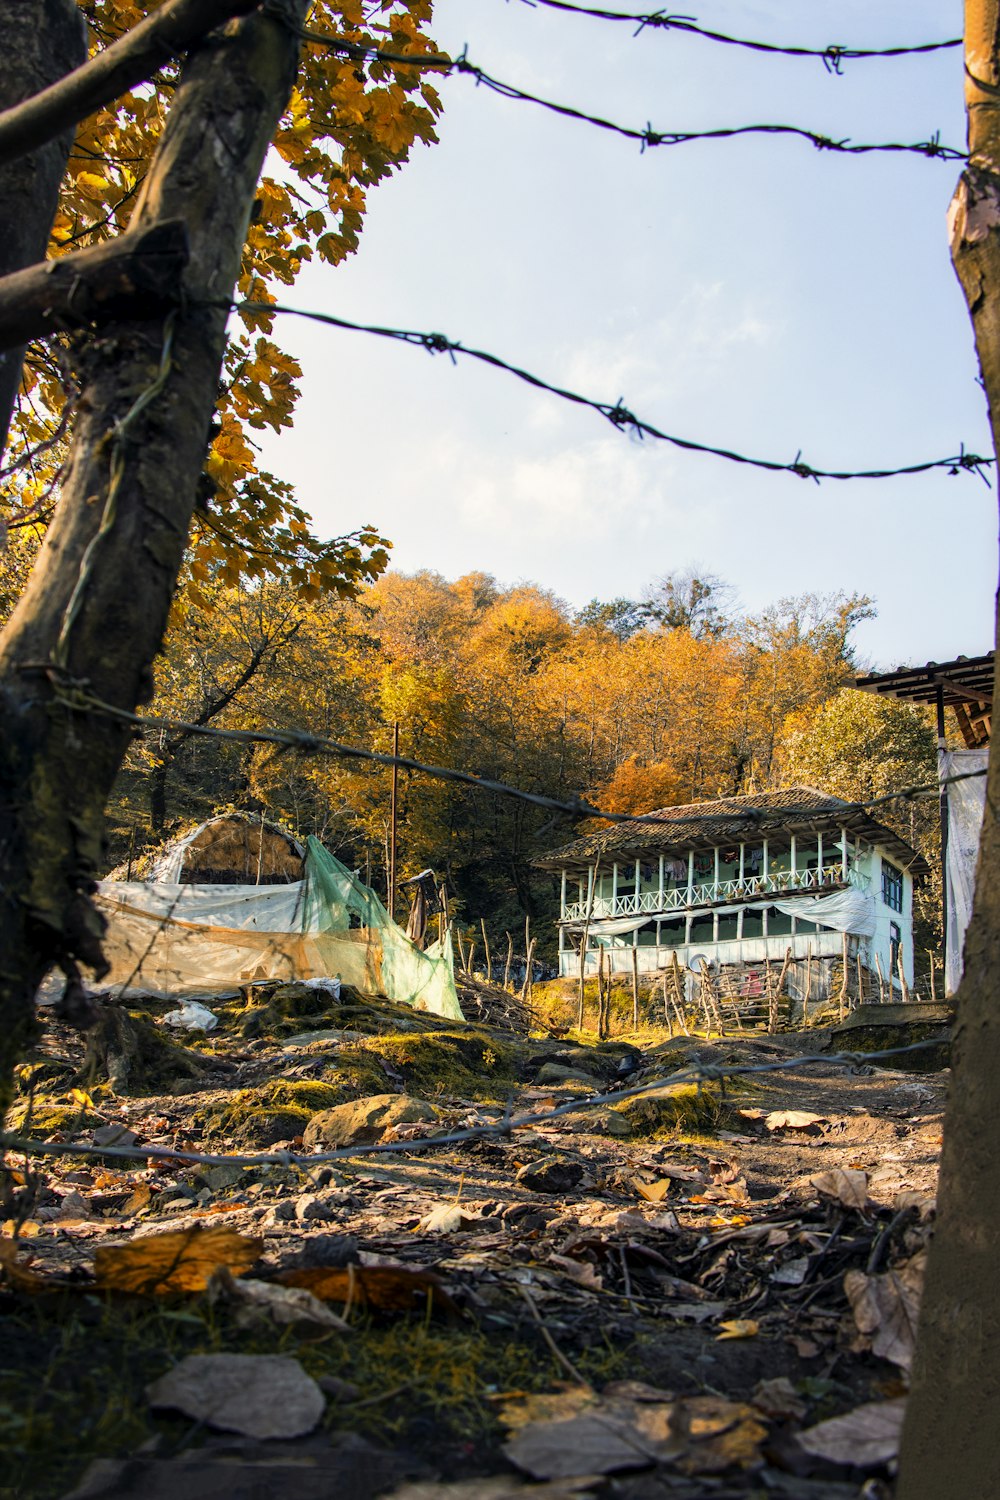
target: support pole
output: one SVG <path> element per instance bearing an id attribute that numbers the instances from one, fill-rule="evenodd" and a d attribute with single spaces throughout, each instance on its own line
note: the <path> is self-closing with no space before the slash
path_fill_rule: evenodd
<path id="1" fill-rule="evenodd" d="M 939 814 L 942 880 L 941 946 L 943 973 L 947 984 L 948 906 L 948 854 L 949 830 L 948 789 L 941 776 L 941 756 L 946 748 L 944 687 L 939 683 L 936 690 L 936 718 L 939 788 Z"/>
<path id="2" fill-rule="evenodd" d="M 398 779 L 399 725 L 398 720 L 393 723 L 393 761 L 391 779 L 390 824 L 389 870 L 388 879 L 388 908 L 389 916 L 394 919 L 396 892 L 397 816 Z"/>

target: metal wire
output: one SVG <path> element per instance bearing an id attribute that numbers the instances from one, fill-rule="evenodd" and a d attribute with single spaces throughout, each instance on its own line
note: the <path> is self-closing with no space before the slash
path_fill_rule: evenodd
<path id="1" fill-rule="evenodd" d="M 495 77 L 469 60 L 465 51 L 453 59 L 440 55 L 412 55 L 385 52 L 381 49 L 312 31 L 302 32 L 304 40 L 357 59 L 411 66 L 445 75 L 461 75 L 473 78 L 477 84 L 508 99 L 531 103 L 547 111 L 638 142 L 642 149 L 759 134 L 791 136 L 806 140 L 820 150 L 856 155 L 879 153 L 908 153 L 962 162 L 967 159 L 966 152 L 941 144 L 937 132 L 925 142 L 852 143 L 849 138 L 838 139 L 806 128 L 780 123 L 766 123 L 699 131 L 660 131 L 649 124 L 643 129 L 626 126 L 571 106 L 550 100 Z"/>
<path id="2" fill-rule="evenodd" d="M 566 1115 L 637 1098 L 660 1089 L 693 1083 L 718 1082 L 739 1077 L 794 1070 L 815 1065 L 841 1065 L 859 1068 L 884 1059 L 912 1053 L 940 1045 L 940 1039 L 930 1039 L 898 1047 L 869 1052 L 843 1052 L 811 1055 L 769 1063 L 719 1066 L 698 1062 L 684 1069 L 628 1088 L 572 1100 L 549 1110 L 505 1117 L 496 1123 L 485 1123 L 445 1134 L 407 1140 L 351 1146 L 311 1155 L 283 1151 L 266 1153 L 204 1153 L 178 1148 L 147 1146 L 102 1146 L 86 1143 L 37 1141 L 29 1138 L 0 1135 L 0 1149 L 41 1156 L 72 1156 L 173 1161 L 197 1165 L 281 1166 L 311 1169 L 332 1162 L 374 1156 L 441 1150 L 458 1144 L 507 1137 L 515 1131 L 533 1128 Z"/>
<path id="3" fill-rule="evenodd" d="M 902 45 L 886 48 L 857 48 L 834 44 L 819 49 L 746 39 L 714 31 L 698 25 L 694 17 L 668 14 L 662 11 L 647 13 L 632 13 L 572 3 L 568 0 L 522 0 L 533 8 L 543 7 L 566 13 L 615 22 L 627 22 L 635 25 L 635 35 L 646 29 L 673 30 L 695 35 L 715 42 L 762 53 L 821 60 L 830 72 L 840 75 L 842 63 L 847 60 L 890 58 L 931 53 L 963 46 L 962 38 L 912 45 Z"/>
<path id="4" fill-rule="evenodd" d="M 531 386 L 573 404 L 596 412 L 619 430 L 667 443 L 679 449 L 716 457 L 735 463 L 772 472 L 783 472 L 814 481 L 832 480 L 881 479 L 919 474 L 942 469 L 955 476 L 961 472 L 974 473 L 988 485 L 989 481 L 983 470 L 996 460 L 966 452 L 963 444 L 956 455 L 906 465 L 863 470 L 835 470 L 818 468 L 802 459 L 801 449 L 790 462 L 755 457 L 725 447 L 702 443 L 667 432 L 629 411 L 621 397 L 616 403 L 602 402 L 555 384 L 492 353 L 467 346 L 440 333 L 367 324 L 330 314 L 283 304 L 246 300 L 233 303 L 214 302 L 203 304 L 248 313 L 293 316 L 349 331 L 362 332 L 422 348 L 432 354 L 447 353 L 455 364 L 458 354 L 498 369 Z"/>
<path id="5" fill-rule="evenodd" d="M 455 767 L 445 767 L 346 744 L 305 730 L 271 728 L 256 730 L 227 729 L 172 718 L 141 715 L 106 702 L 66 678 L 56 667 L 50 669 L 57 683 L 56 701 L 73 712 L 91 712 L 139 727 L 175 731 L 242 744 L 267 743 L 306 753 L 320 754 L 414 771 L 436 779 L 459 783 L 479 791 L 505 796 L 575 818 L 593 818 L 616 824 L 663 826 L 663 816 L 608 812 L 594 806 L 578 795 L 566 800 L 532 792 Z M 866 811 L 895 802 L 940 796 L 940 787 L 987 775 L 986 769 L 963 772 L 934 783 L 911 786 L 864 801 L 838 802 L 828 808 L 802 806 L 748 808 L 670 819 L 671 824 L 703 824 L 710 821 L 732 822 L 734 816 L 744 816 L 755 822 L 788 816 L 815 816 L 833 812 L 839 815 L 857 811 Z"/>

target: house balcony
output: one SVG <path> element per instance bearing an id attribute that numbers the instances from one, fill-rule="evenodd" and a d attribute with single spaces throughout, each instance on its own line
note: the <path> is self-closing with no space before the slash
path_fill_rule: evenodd
<path id="1" fill-rule="evenodd" d="M 721 904 L 741 904 L 774 895 L 831 890 L 850 886 L 865 892 L 870 888 L 870 878 L 851 863 L 845 873 L 842 862 L 838 861 L 819 868 L 798 870 L 781 869 L 762 874 L 674 887 L 654 891 L 620 893 L 615 899 L 596 897 L 589 912 L 589 920 L 594 921 L 642 915 L 663 916 Z M 561 920 L 565 922 L 580 922 L 588 919 L 588 901 L 567 902 Z"/>

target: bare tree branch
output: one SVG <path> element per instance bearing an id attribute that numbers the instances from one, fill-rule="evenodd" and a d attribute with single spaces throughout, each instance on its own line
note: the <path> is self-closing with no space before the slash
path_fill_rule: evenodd
<path id="1" fill-rule="evenodd" d="M 261 0 L 167 0 L 164 5 L 115 42 L 68 75 L 0 115 L 0 164 L 16 159 L 52 139 L 146 79 L 153 72 L 216 27 L 235 16 L 247 14 L 258 8 Z"/>
<path id="2" fill-rule="evenodd" d="M 151 315 L 179 303 L 182 274 L 188 259 L 188 233 L 182 220 L 168 220 L 56 260 L 44 261 L 0 279 L 0 350 L 15 347 L 54 331 L 126 315 Z"/>

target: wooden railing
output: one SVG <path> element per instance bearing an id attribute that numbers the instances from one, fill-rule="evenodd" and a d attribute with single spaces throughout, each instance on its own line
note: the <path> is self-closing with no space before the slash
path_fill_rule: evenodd
<path id="1" fill-rule="evenodd" d="M 860 890 L 868 890 L 871 880 L 850 864 L 845 878 L 842 863 L 838 862 L 814 869 L 770 871 L 766 876 L 761 874 L 673 887 L 667 889 L 617 895 L 616 899 L 595 897 L 590 915 L 592 920 L 644 915 L 664 915 L 724 902 L 738 903 L 763 896 L 823 890 L 850 885 Z M 562 920 L 573 921 L 587 920 L 588 901 L 567 902 Z"/>

